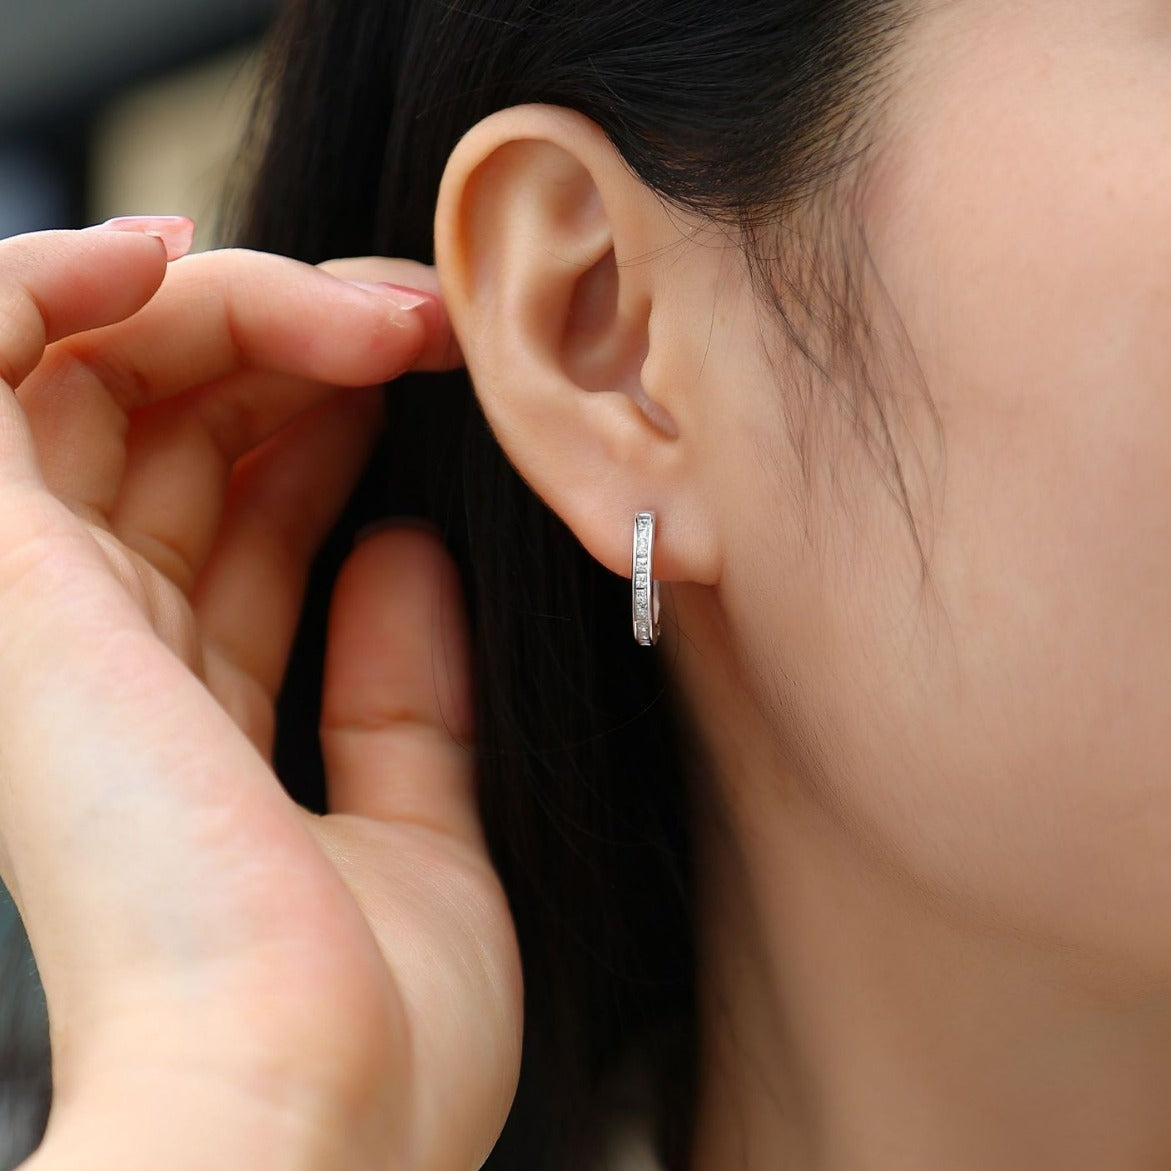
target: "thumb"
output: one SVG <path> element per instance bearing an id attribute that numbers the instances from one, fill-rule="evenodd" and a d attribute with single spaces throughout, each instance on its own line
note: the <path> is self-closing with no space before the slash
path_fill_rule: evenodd
<path id="1" fill-rule="evenodd" d="M 418 527 L 385 528 L 358 544 L 342 568 L 333 593 L 323 687 L 321 739 L 326 768 L 329 812 L 355 814 L 383 821 L 422 824 L 482 849 L 484 843 L 474 794 L 473 701 L 467 614 L 457 568 L 438 536 Z"/>

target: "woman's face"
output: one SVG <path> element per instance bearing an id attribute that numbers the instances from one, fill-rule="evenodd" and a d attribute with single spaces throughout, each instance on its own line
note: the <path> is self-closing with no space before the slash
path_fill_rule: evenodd
<path id="1" fill-rule="evenodd" d="M 802 728 L 803 789 L 867 852 L 966 916 L 1143 979 L 1171 968 L 1171 6 L 1164 0 L 969 0 L 934 5 L 910 31 L 863 206 L 871 257 L 912 349 L 900 348 L 894 319 L 877 304 L 874 373 L 931 569 L 926 589 L 885 456 L 866 457 L 846 426 L 817 425 L 807 532 L 800 518 L 801 471 L 777 410 L 778 384 L 766 361 L 744 362 L 745 406 L 729 424 L 730 443 L 751 444 L 763 458 L 728 463 L 719 490 L 727 540 L 722 602 L 775 726 Z M 738 327 L 747 354 L 755 321 L 728 325 L 727 354 Z"/>

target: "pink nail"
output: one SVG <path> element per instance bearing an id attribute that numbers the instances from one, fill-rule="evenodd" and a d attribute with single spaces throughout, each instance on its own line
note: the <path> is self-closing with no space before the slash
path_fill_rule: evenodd
<path id="1" fill-rule="evenodd" d="M 438 303 L 439 299 L 435 294 L 416 289 L 384 282 L 371 283 L 351 280 L 352 285 L 377 294 L 400 310 L 406 311 L 416 309 L 429 303 Z"/>
<path id="2" fill-rule="evenodd" d="M 168 261 L 176 260 L 188 253 L 192 247 L 195 225 L 190 218 L 182 216 L 126 216 L 111 219 L 89 230 L 128 232 L 157 237 L 165 244 Z"/>

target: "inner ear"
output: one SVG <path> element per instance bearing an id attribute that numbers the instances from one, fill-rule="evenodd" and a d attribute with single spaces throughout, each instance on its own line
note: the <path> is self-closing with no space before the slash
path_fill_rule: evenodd
<path id="1" fill-rule="evenodd" d="M 641 389 L 641 371 L 648 352 L 647 315 L 626 313 L 620 297 L 619 270 L 612 248 L 585 270 L 575 282 L 565 319 L 560 356 L 563 368 L 576 385 L 588 390 L 618 390 L 636 397 Z"/>

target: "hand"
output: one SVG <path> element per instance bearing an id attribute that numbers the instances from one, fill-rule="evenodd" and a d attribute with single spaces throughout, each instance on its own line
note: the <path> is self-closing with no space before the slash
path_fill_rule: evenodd
<path id="1" fill-rule="evenodd" d="M 23 913 L 49 1002 L 55 1097 L 46 1140 L 28 1167 L 97 1169 L 245 1167 L 473 1169 L 485 1159 L 509 1109 L 520 1062 L 521 978 L 514 929 L 477 820 L 473 788 L 471 683 L 459 579 L 439 540 L 415 530 L 382 532 L 356 548 L 336 585 L 327 655 L 322 732 L 331 814 L 318 818 L 289 801 L 268 763 L 274 695 L 284 670 L 310 556 L 347 498 L 380 425 L 380 384 L 407 368 L 440 368 L 456 358 L 438 299 L 404 312 L 389 290 L 371 291 L 290 260 L 233 250 L 170 264 L 159 240 L 130 232 L 93 231 L 29 236 L 0 243 L 0 575 L 0 872 Z M 330 266 L 350 279 L 434 287 L 425 267 L 371 258 Z"/>

